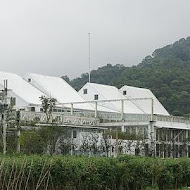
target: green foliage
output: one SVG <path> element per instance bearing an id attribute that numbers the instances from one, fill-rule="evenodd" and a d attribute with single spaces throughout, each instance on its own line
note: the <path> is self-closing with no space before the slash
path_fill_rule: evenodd
<path id="1" fill-rule="evenodd" d="M 170 113 L 174 115 L 190 117 L 190 64 L 190 36 L 186 39 L 182 39 L 178 41 L 171 45 L 155 50 L 152 56 L 147 56 L 138 66 L 126 67 L 119 65 L 112 66 L 110 64 L 95 71 L 92 71 L 92 82 L 113 85 L 117 86 L 119 88 L 125 85 L 129 85 L 139 87 L 147 88 L 151 90 Z M 77 90 L 81 88 L 88 80 L 88 74 L 84 74 L 79 77 L 69 82 Z"/>
<path id="2" fill-rule="evenodd" d="M 40 99 L 42 103 L 42 107 L 45 114 L 46 114 L 47 124 L 49 121 L 52 122 L 51 119 L 52 121 L 52 112 L 55 105 L 57 101 L 56 99 L 50 97 L 42 96 L 41 95 Z"/>
<path id="3" fill-rule="evenodd" d="M 21 147 L 23 152 L 27 153 L 28 154 L 36 154 L 34 153 L 38 154 L 43 153 L 45 144 L 42 137 L 41 137 L 37 131 L 24 131 L 26 132 L 22 132 L 22 133 L 19 140 L 20 142 Z"/>
<path id="4" fill-rule="evenodd" d="M 49 154 L 54 154 L 56 150 L 56 143 L 58 143 L 59 139 L 59 138 L 64 137 L 65 139 L 71 134 L 67 132 L 66 131 L 63 127 L 53 126 L 49 127 L 45 126 L 47 127 L 43 127 L 36 130 L 32 130 L 21 132 L 21 135 L 19 141 L 20 141 L 21 149 L 22 152 L 28 154 L 40 154 L 45 153 L 48 151 Z M 64 150 L 69 148 L 68 147 L 62 147 L 63 150 L 61 151 L 66 151 Z M 70 146 L 69 142 L 67 145 Z M 62 145 L 63 145 L 63 143 L 59 144 Z"/>
<path id="5" fill-rule="evenodd" d="M 118 64 L 114 66 L 110 65 L 112 64 L 107 64 L 106 66 L 98 68 L 97 70 L 92 70 L 91 73 L 91 82 L 95 82 L 101 84 L 111 84 L 114 79 L 118 78 L 121 74 L 122 73 L 124 68 L 126 68 L 122 65 Z M 89 78 L 89 77 L 88 73 L 84 73 L 86 74 L 82 74 L 81 77 L 74 79 L 71 81 L 70 81 L 66 78 L 67 82 L 68 80 L 70 85 L 71 84 L 76 90 L 78 90 L 82 87 L 88 82 Z M 65 79 L 65 77 L 62 78 Z"/>
<path id="6" fill-rule="evenodd" d="M 1 187 L 5 186 L 12 185 L 13 189 L 18 189 L 19 184 L 21 183 L 23 187 L 27 186 L 27 189 L 35 189 L 38 184 L 40 189 L 45 189 L 54 190 L 52 189 L 62 190 L 66 189 L 73 190 L 116 190 L 135 190 L 139 189 L 144 190 L 164 190 L 181 189 L 190 186 L 190 159 L 165 159 L 128 156 L 122 156 L 117 158 L 89 157 L 53 156 L 41 156 L 33 155 L 27 156 L 15 155 L 13 156 L 0 156 L 1 173 L 0 182 Z M 18 180 L 18 183 L 13 182 Z"/>
<path id="7" fill-rule="evenodd" d="M 164 59 L 160 58 L 152 58 L 151 64 L 146 61 L 141 65 L 134 67 L 126 69 L 118 79 L 113 83 L 117 86 L 120 87 L 126 84 L 128 85 L 146 88 L 150 89 L 171 114 L 175 115 L 184 116 L 188 116 L 190 113 L 190 107 L 188 106 L 190 103 L 190 89 L 189 85 L 190 81 L 190 62 L 182 62 L 181 60 L 177 60 L 173 58 L 168 58 Z"/>

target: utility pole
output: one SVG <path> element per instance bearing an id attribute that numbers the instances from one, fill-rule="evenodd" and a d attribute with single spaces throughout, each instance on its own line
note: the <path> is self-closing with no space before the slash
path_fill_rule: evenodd
<path id="1" fill-rule="evenodd" d="M 17 146 L 17 152 L 20 152 L 21 148 L 20 143 L 20 133 L 21 135 L 20 126 L 20 111 L 17 111 L 16 114 L 16 119 L 17 133 L 18 140 L 17 143 L 18 143 Z"/>
<path id="2" fill-rule="evenodd" d="M 3 124 L 3 154 L 5 155 L 7 151 L 7 141 L 6 143 L 7 139 L 7 93 L 8 81 L 6 80 L 4 80 L 4 84 L 3 95 L 3 112 L 2 116 Z"/>

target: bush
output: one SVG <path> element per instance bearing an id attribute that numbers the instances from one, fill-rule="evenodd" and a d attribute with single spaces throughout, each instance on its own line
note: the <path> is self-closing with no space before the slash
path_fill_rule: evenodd
<path id="1" fill-rule="evenodd" d="M 21 155 L 11 155 L 9 156 L 0 156 L 0 186 L 5 189 L 32 189 L 65 190 L 63 189 L 72 190 L 140 190 L 158 190 L 178 189 L 188 187 L 190 182 L 190 159 L 164 159 L 129 156 L 123 156 L 116 158 L 110 158 L 96 157 L 96 158 L 64 156 L 30 155 L 31 156 Z"/>

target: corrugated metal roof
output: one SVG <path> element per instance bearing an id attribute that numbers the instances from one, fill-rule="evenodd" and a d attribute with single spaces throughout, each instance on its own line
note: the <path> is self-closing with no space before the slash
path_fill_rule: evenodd
<path id="1" fill-rule="evenodd" d="M 159 101 L 155 96 L 149 89 L 133 87 L 134 86 L 128 86 L 126 85 L 119 89 L 119 90 L 123 95 L 123 91 L 126 91 L 126 93 L 125 97 L 130 99 L 133 98 L 153 98 L 154 102 L 153 100 L 154 110 L 154 114 L 169 115 L 169 114 L 162 104 Z M 132 100 L 134 104 L 138 106 L 140 108 L 146 113 L 151 113 L 151 99 L 149 100 Z"/>
<path id="2" fill-rule="evenodd" d="M 0 71 L 0 84 L 3 88 L 4 82 L 4 80 L 8 79 L 8 89 L 12 90 L 13 93 L 26 102 L 30 104 L 41 104 L 40 98 L 39 97 L 45 94 L 43 94 L 43 93 L 34 87 L 29 84 L 19 76 L 16 74 Z"/>

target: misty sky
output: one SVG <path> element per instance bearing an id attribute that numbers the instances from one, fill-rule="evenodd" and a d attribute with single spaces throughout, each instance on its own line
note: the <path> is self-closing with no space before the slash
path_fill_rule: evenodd
<path id="1" fill-rule="evenodd" d="M 128 66 L 135 65 L 141 62 L 144 57 L 152 53 L 156 49 L 172 43 L 181 38 L 190 36 L 190 0 L 0 0 L 0 70 L 12 72 L 23 75 L 27 72 L 33 72 L 58 76 L 67 75 L 71 78 L 76 77 L 85 72 L 88 72 L 88 33 L 91 32 L 91 67 L 95 69 L 108 63 L 115 64 L 119 63 Z"/>

